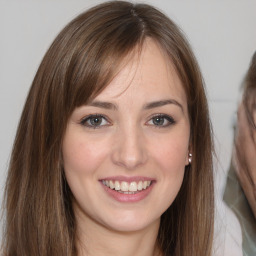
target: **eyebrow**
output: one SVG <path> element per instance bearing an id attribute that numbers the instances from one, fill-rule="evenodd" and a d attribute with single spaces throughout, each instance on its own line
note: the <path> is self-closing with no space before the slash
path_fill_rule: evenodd
<path id="1" fill-rule="evenodd" d="M 169 104 L 173 104 L 181 108 L 182 112 L 183 110 L 183 106 L 177 101 L 173 99 L 166 99 L 168 100 L 163 100 L 151 102 L 144 105 L 143 108 L 144 109 L 146 110 L 155 108 L 164 106 Z M 97 101 L 93 101 L 89 103 L 88 102 L 88 106 L 98 107 L 101 108 L 105 109 L 118 110 L 118 109 L 117 105 L 114 104 L 109 102 Z"/>
<path id="2" fill-rule="evenodd" d="M 181 108 L 182 112 L 183 110 L 183 106 L 177 101 L 173 99 L 166 99 L 168 100 L 163 100 L 151 102 L 145 105 L 144 108 L 145 109 L 150 109 L 159 107 L 164 106 L 169 104 L 173 104 Z"/>
<path id="3" fill-rule="evenodd" d="M 92 101 L 94 102 L 91 102 L 87 105 L 90 106 L 97 107 L 107 109 L 117 110 L 118 108 L 115 104 L 108 102 L 96 101 Z"/>

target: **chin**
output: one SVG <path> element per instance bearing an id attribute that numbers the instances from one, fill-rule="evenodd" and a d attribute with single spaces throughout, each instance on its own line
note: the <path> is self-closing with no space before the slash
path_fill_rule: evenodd
<path id="1" fill-rule="evenodd" d="M 128 212 L 121 214 L 105 221 L 108 228 L 119 232 L 134 232 L 143 230 L 155 225 L 159 228 L 160 220 L 160 216 L 155 218 L 147 218 L 145 214 L 141 214 Z"/>

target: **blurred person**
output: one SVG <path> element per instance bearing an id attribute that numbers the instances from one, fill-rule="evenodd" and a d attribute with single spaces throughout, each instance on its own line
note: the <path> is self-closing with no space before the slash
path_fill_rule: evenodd
<path id="1" fill-rule="evenodd" d="M 228 175 L 224 196 L 224 200 L 226 203 L 236 215 L 241 225 L 243 240 L 243 252 L 245 256 L 256 256 L 256 51 L 252 58 L 251 63 L 244 80 L 244 83 L 242 100 L 238 108 L 237 115 L 237 123 L 235 129 L 234 143 L 233 152 L 230 169 Z"/>

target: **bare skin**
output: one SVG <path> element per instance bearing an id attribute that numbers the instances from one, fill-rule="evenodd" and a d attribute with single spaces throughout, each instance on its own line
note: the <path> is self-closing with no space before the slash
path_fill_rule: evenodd
<path id="1" fill-rule="evenodd" d="M 184 176 L 185 166 L 189 164 L 188 160 L 190 136 L 190 126 L 188 114 L 186 93 L 172 63 L 165 56 L 157 44 L 150 39 L 145 42 L 140 57 L 136 53 L 112 81 L 91 103 L 77 108 L 73 112 L 68 123 L 62 149 L 63 155 L 65 174 L 74 197 L 74 209 L 77 225 L 77 248 L 79 248 L 79 256 L 111 256 L 115 255 L 130 256 L 157 256 L 162 255 L 157 245 L 157 238 L 161 216 L 173 202 L 179 192 Z M 148 187 L 141 188 L 142 181 L 148 183 Z M 129 183 L 129 192 L 124 187 Z M 130 188 L 132 183 L 134 187 Z"/>
<path id="2" fill-rule="evenodd" d="M 92 222 L 86 226 L 86 231 L 84 232 L 82 228 L 79 231 L 79 239 L 77 248 L 79 248 L 78 256 L 95 256 L 93 255 L 102 256 L 110 255 L 135 256 L 161 256 L 163 255 L 160 248 L 156 245 L 156 238 L 158 233 L 159 223 L 154 223 L 145 230 L 143 232 L 139 231 L 131 232 L 116 232 L 115 230 L 111 230 L 97 224 L 96 225 Z"/>

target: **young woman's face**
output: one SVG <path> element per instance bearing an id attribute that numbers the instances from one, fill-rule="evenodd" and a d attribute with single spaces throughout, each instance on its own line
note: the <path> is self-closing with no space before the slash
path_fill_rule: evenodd
<path id="1" fill-rule="evenodd" d="M 140 230 L 152 226 L 158 226 L 162 213 L 171 205 L 180 189 L 183 179 L 185 167 L 188 163 L 190 128 L 186 96 L 179 78 L 173 66 L 153 40 L 147 40 L 139 57 L 135 54 L 102 93 L 101 93 L 89 104 L 75 109 L 69 120 L 64 138 L 62 151 L 66 178 L 74 197 L 74 209 L 77 219 L 86 225 L 94 223 L 113 230 L 124 231 L 131 231 Z"/>

